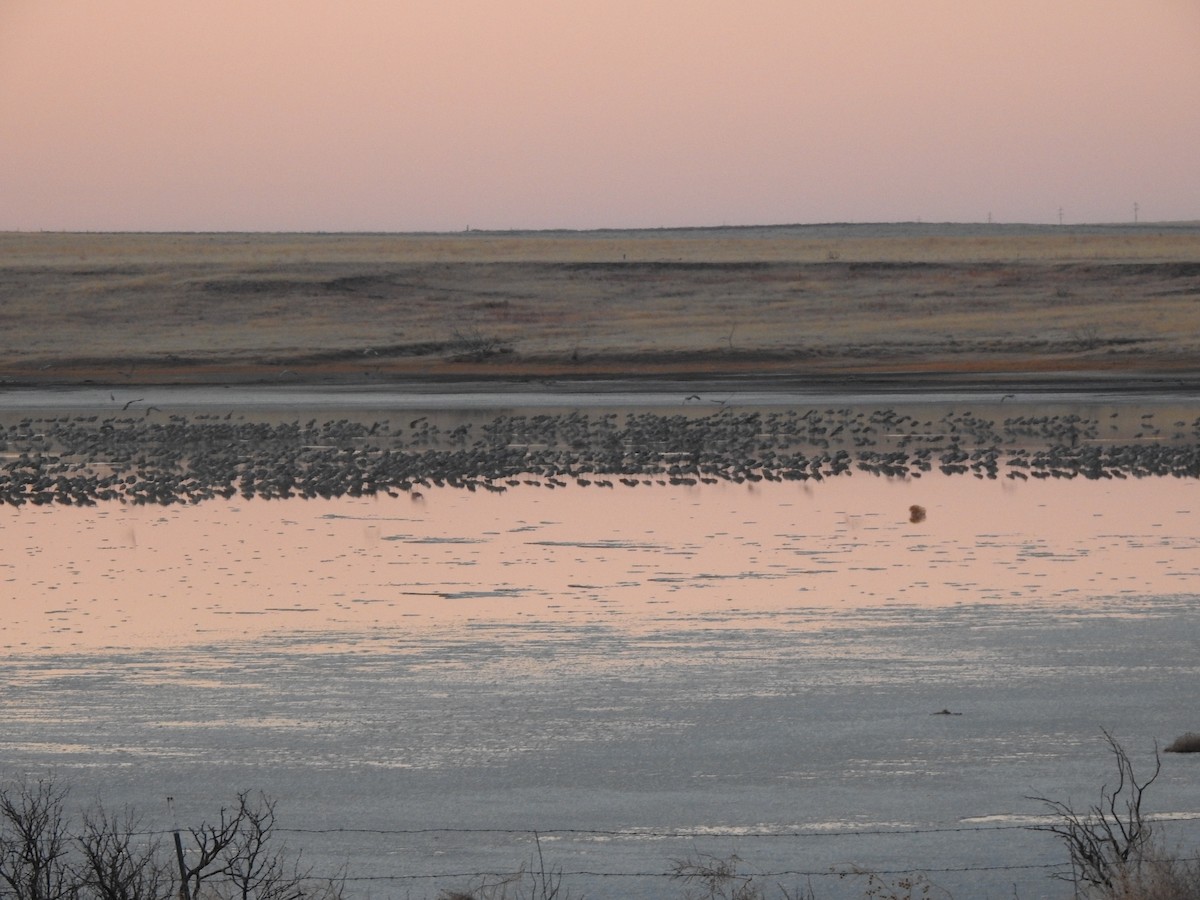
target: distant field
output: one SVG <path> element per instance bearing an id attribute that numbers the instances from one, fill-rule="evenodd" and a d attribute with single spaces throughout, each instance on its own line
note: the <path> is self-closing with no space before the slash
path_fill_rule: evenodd
<path id="1" fill-rule="evenodd" d="M 1143 372 L 1194 370 L 1200 349 L 1200 224 L 1066 227 L 921 225 L 914 224 L 592 232 L 468 233 L 448 235 L 0 234 L 0 376 L 6 383 L 367 380 L 422 377 L 533 376 L 645 373 L 682 375 L 759 372 L 821 375 L 882 372 L 1080 371 Z"/>

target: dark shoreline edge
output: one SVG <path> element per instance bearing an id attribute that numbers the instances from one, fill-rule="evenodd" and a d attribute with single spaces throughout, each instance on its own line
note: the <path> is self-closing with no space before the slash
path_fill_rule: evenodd
<path id="1" fill-rule="evenodd" d="M 281 381 L 229 378 L 195 381 L 186 380 L 116 381 L 97 379 L 0 379 L 0 407 L 4 396 L 84 390 L 102 391 L 235 389 L 242 391 L 280 392 L 314 390 L 368 395 L 499 394 L 561 393 L 566 394 L 633 394 L 685 392 L 850 395 L 855 394 L 912 395 L 952 393 L 981 395 L 1000 394 L 1044 395 L 1055 394 L 1200 395 L 1200 371 L 1100 372 L 939 372 L 931 373 L 889 372 L 806 375 L 765 373 L 578 375 L 408 375 L 390 380 L 370 380 L 332 376 Z"/>

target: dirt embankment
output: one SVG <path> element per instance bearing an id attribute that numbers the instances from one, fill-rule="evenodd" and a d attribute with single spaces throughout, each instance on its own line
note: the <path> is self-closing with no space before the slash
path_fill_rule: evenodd
<path id="1" fill-rule="evenodd" d="M 848 374 L 919 373 L 1191 372 L 1200 351 L 1200 226 L 1078 228 L 895 225 L 630 232 L 428 235 L 0 235 L 0 379 L 7 384 L 75 383 L 380 381 L 417 379 L 756 374 L 825 378 Z"/>

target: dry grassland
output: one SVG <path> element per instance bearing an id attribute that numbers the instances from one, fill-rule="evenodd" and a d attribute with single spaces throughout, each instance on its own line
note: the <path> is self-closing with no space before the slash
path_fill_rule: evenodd
<path id="1" fill-rule="evenodd" d="M 1200 225 L 1087 227 L 870 225 L 627 232 L 464 233 L 452 235 L 0 234 L 0 376 L 6 383 L 381 380 L 421 377 L 509 377 L 647 373 L 660 374 L 787 373 L 799 376 L 889 372 L 1177 372 L 1193 370 L 1200 348 Z"/>

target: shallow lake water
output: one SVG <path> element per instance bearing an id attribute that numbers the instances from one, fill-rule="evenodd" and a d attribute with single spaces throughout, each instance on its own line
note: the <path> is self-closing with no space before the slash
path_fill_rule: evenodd
<path id="1" fill-rule="evenodd" d="M 322 873 L 344 865 L 356 896 L 424 897 L 479 881 L 472 873 L 512 871 L 540 847 L 575 896 L 679 897 L 682 887 L 663 877 L 676 857 L 735 854 L 770 884 L 810 884 L 817 897 L 861 896 L 866 884 L 831 872 L 924 870 L 958 897 L 1070 897 L 1070 886 L 1049 878 L 1066 860 L 1053 838 L 1024 828 L 1046 810 L 1031 795 L 1092 802 L 1113 768 L 1101 729 L 1116 735 L 1143 769 L 1174 735 L 1200 728 L 1194 692 L 1200 649 L 1200 483 L 1189 479 L 998 481 L 963 476 L 894 480 L 861 473 L 815 483 L 656 485 L 613 489 L 524 485 L 501 495 L 435 488 L 400 498 L 208 502 L 193 506 L 6 509 L 1 522 L 0 587 L 8 597 L 0 630 L 4 769 L 8 775 L 54 772 L 80 799 L 135 804 L 152 828 L 170 828 L 166 796 L 185 824 L 210 817 L 242 787 L 275 796 L 287 839 Z M 1172 839 L 1194 846 L 1200 835 L 1200 757 L 1169 755 L 1148 799 Z"/>

